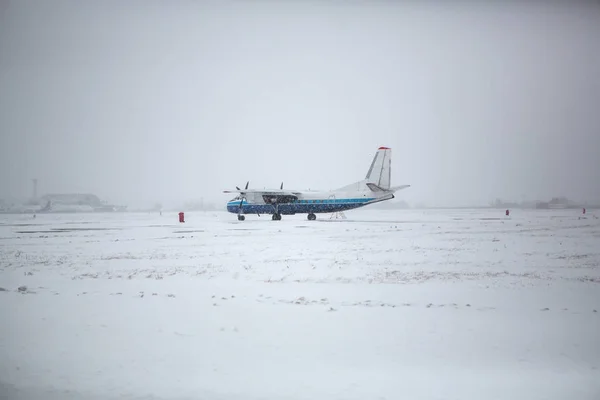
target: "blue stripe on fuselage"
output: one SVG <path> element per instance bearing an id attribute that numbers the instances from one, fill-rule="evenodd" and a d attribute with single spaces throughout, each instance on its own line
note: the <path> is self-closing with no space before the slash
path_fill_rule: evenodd
<path id="1" fill-rule="evenodd" d="M 279 212 L 284 215 L 308 213 L 328 213 L 348 210 L 360 207 L 376 198 L 353 198 L 351 199 L 335 199 L 313 200 L 299 200 L 293 203 L 289 203 L 279 204 Z M 262 204 L 248 203 L 244 201 L 242 206 L 244 214 L 271 214 L 275 211 L 274 206 L 267 204 Z M 233 213 L 239 213 L 240 201 L 236 200 L 227 203 L 227 211 Z"/>

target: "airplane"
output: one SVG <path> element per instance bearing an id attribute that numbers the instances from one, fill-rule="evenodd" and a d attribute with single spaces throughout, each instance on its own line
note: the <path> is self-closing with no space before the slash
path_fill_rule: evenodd
<path id="1" fill-rule="evenodd" d="M 236 214 L 239 221 L 245 221 L 245 215 L 252 214 L 272 214 L 272 220 L 282 220 L 282 215 L 307 214 L 307 220 L 316 220 L 316 213 L 333 213 L 345 211 L 392 199 L 396 191 L 410 187 L 412 185 L 404 185 L 391 187 L 391 149 L 387 147 L 379 147 L 364 179 L 331 191 L 314 191 L 284 190 L 282 181 L 280 189 L 266 190 L 249 189 L 249 180 L 243 190 L 236 186 L 236 190 L 225 190 L 224 193 L 237 193 L 237 196 L 227 203 L 227 211 Z"/>

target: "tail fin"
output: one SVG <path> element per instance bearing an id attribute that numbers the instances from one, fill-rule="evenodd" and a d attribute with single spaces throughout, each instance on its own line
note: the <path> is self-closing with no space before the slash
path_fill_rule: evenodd
<path id="1" fill-rule="evenodd" d="M 391 149 L 387 147 L 380 147 L 377 151 L 365 178 L 367 182 L 370 182 L 386 190 L 390 188 L 391 182 Z"/>
<path id="2" fill-rule="evenodd" d="M 385 192 L 390 190 L 391 178 L 391 149 L 386 147 L 381 147 L 377 150 L 366 176 L 363 180 L 354 183 L 337 189 L 334 191 L 345 192 L 363 191 L 380 192 Z"/>

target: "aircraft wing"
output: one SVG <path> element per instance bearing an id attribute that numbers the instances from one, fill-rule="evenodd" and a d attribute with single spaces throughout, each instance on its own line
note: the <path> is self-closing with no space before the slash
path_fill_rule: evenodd
<path id="1" fill-rule="evenodd" d="M 261 195 L 284 196 L 297 196 L 301 194 L 300 192 L 285 190 L 276 189 L 272 190 L 244 189 L 245 190 L 239 189 L 241 190 L 226 190 L 222 193 L 233 193 L 246 194 L 251 193 Z"/>

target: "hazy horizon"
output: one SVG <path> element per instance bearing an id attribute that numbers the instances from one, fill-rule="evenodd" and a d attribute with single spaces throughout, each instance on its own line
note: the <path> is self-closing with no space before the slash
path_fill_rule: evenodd
<path id="1" fill-rule="evenodd" d="M 413 185 L 396 196 L 412 205 L 423 203 L 431 206 L 486 205 L 498 198 L 509 201 L 546 200 L 561 195 L 580 202 L 600 202 L 600 78 L 600 4 L 591 2 L 509 4 L 352 2 L 337 3 L 297 2 L 106 1 L 102 2 L 0 0 L 0 198 L 30 197 L 33 177 L 39 180 L 38 193 L 94 193 L 103 199 L 137 208 L 162 203 L 166 209 L 203 198 L 206 203 L 224 204 L 231 196 L 221 192 L 250 182 L 250 188 L 277 187 L 330 190 L 363 178 L 378 146 L 392 147 L 392 185 Z"/>

